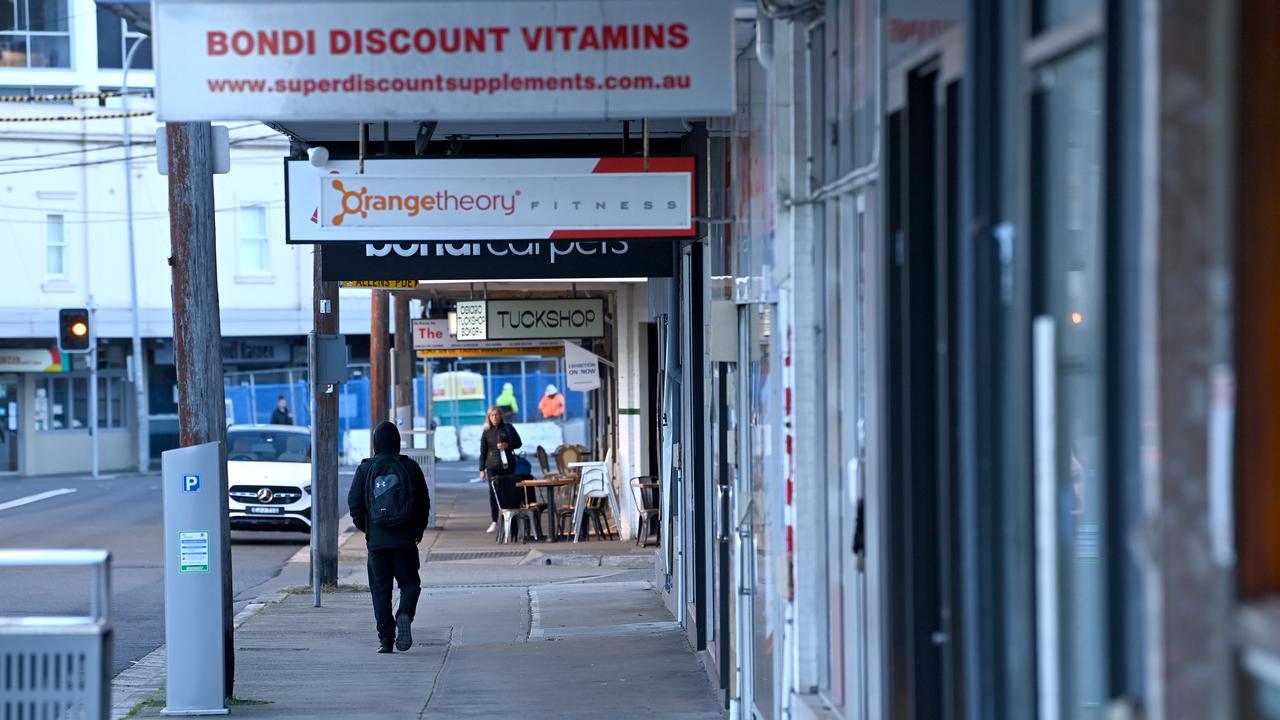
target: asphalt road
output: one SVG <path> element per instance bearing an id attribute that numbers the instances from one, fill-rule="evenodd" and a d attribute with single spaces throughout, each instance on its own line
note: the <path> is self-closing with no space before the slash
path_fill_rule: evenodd
<path id="1" fill-rule="evenodd" d="M 115 631 L 113 674 L 121 671 L 164 643 L 163 556 L 163 522 L 159 475 L 95 479 L 86 477 L 24 478 L 0 478 L 0 548 L 105 548 L 112 552 L 112 612 Z M 91 579 L 88 571 L 61 569 L 0 569 L 0 615 L 87 614 Z M 303 533 L 235 532 L 233 536 L 233 591 L 237 602 L 249 601 L 260 593 L 259 587 L 276 576 L 289 558 L 309 542 Z M 5 507 L 9 502 L 50 492 L 49 497 L 15 507 Z M 340 487 L 343 513 L 350 473 L 342 473 Z M 51 495 L 62 490 L 75 491 Z"/>

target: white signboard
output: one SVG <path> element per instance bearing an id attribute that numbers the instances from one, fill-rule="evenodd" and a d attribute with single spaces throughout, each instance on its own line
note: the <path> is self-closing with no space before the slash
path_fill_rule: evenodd
<path id="1" fill-rule="evenodd" d="M 371 0 L 356 3 L 344 0 L 155 0 L 153 17 L 156 52 L 158 116 L 165 121 L 231 120 L 298 121 L 621 119 L 733 115 L 735 108 L 733 69 L 733 0 L 437 0 Z"/>
<path id="2" fill-rule="evenodd" d="M 588 391 L 600 388 L 599 363 L 599 357 L 593 353 L 569 342 L 565 342 L 565 363 L 568 389 L 575 391 Z"/>
<path id="3" fill-rule="evenodd" d="M 334 161 L 319 169 L 304 161 L 287 162 L 287 238 L 291 243 L 419 241 L 428 240 L 605 239 L 636 237 L 695 237 L 693 157 L 651 158 L 646 173 L 642 157 L 594 158 L 366 160 L 364 174 L 359 173 L 357 161 Z"/>
<path id="4" fill-rule="evenodd" d="M 455 309 L 457 325 L 456 331 L 457 339 L 463 341 L 478 341 L 487 339 L 487 327 L 486 304 L 484 300 L 479 301 L 459 301 L 456 305 Z"/>
<path id="5" fill-rule="evenodd" d="M 486 303 L 487 338 L 492 340 L 531 339 L 595 338 L 604 336 L 605 321 L 604 300 L 599 298 L 581 299 L 511 300 L 491 300 Z"/>

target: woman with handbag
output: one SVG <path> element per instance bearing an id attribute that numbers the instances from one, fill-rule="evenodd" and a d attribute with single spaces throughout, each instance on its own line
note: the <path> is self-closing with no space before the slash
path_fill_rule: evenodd
<path id="1" fill-rule="evenodd" d="M 495 406 L 489 409 L 480 440 L 480 463 L 481 477 L 487 479 L 496 489 L 497 493 L 490 492 L 491 523 L 486 532 L 492 533 L 496 530 L 500 512 L 497 497 L 501 497 L 504 503 L 518 503 L 520 494 L 514 483 L 514 478 L 516 459 L 513 451 L 522 446 L 522 440 L 513 426 L 505 421 L 502 408 Z"/>

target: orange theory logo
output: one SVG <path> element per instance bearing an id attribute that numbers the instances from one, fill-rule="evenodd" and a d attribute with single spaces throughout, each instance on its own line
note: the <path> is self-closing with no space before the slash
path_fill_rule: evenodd
<path id="1" fill-rule="evenodd" d="M 517 208 L 517 198 L 522 192 L 517 190 L 510 194 L 494 193 L 455 193 L 448 190 L 440 190 L 430 194 L 397 193 L 389 194 L 370 193 L 367 187 L 362 186 L 357 190 L 348 190 L 341 179 L 333 179 L 331 188 L 341 194 L 341 212 L 332 218 L 333 226 L 340 226 L 348 216 L 358 216 L 363 219 L 369 218 L 369 212 L 398 212 L 413 218 L 424 212 L 438 211 L 477 212 L 499 212 L 507 216 L 513 215 Z"/>
<path id="2" fill-rule="evenodd" d="M 346 190 L 341 180 L 335 179 L 332 183 L 332 188 L 342 194 L 341 206 L 342 213 L 334 217 L 332 223 L 340 226 L 347 215 L 359 214 L 363 218 L 367 218 L 368 213 L 364 206 L 364 200 L 368 189 L 362 186 L 358 192 Z M 354 208 L 349 204 L 349 200 L 354 200 Z"/>

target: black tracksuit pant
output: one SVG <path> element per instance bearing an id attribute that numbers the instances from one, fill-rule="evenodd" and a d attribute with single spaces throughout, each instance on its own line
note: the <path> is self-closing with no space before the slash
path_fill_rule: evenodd
<path id="1" fill-rule="evenodd" d="M 411 619 L 414 617 L 418 600 L 421 593 L 420 564 L 417 547 L 397 547 L 369 551 L 368 562 L 368 573 L 377 630 L 380 642 L 388 644 L 394 641 L 396 633 L 395 617 L 402 613 L 407 613 Z M 399 606 L 395 615 L 392 614 L 392 599 L 393 579 L 401 591 Z"/>

